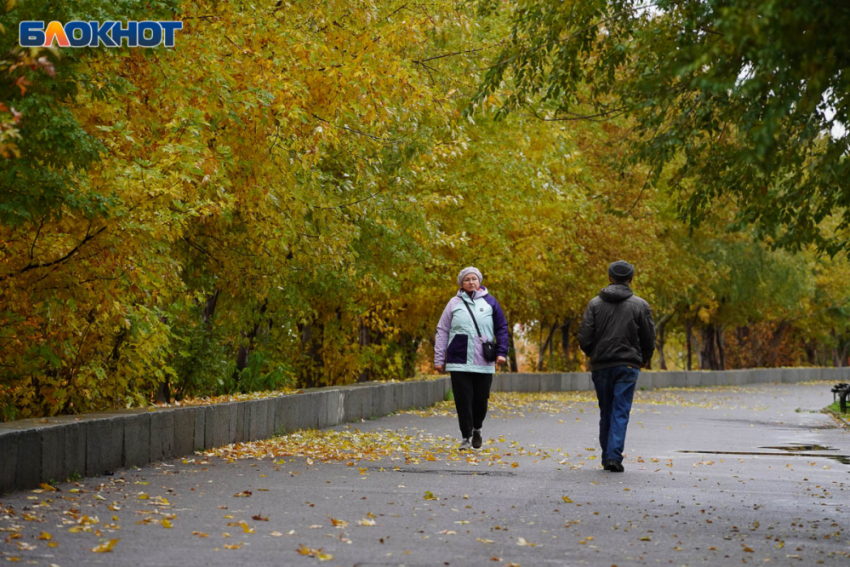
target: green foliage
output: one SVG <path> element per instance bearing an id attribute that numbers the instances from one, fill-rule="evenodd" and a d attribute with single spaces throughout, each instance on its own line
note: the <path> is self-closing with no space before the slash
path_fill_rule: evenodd
<path id="1" fill-rule="evenodd" d="M 637 0 L 601 0 L 557 2 L 526 0 L 506 5 L 513 27 L 504 48 L 496 55 L 474 101 L 482 106 L 497 96 L 501 112 L 528 107 L 530 98 L 539 113 L 559 120 L 627 115 L 635 125 L 622 168 L 638 162 L 650 168 L 651 180 L 658 182 L 667 167 L 671 171 L 670 183 L 681 198 L 680 214 L 695 227 L 730 201 L 738 206 L 731 228 L 754 225 L 760 237 L 797 250 L 809 242 L 832 254 L 848 248 L 847 230 L 850 226 L 850 203 L 845 185 L 850 165 L 846 158 L 850 137 L 829 135 L 834 126 L 848 124 L 848 84 L 846 55 L 850 48 L 845 30 L 850 23 L 850 13 L 843 4 L 825 0 L 801 3 L 790 0 L 660 0 L 651 8 Z M 492 11 L 494 2 L 482 1 L 484 12 Z"/>

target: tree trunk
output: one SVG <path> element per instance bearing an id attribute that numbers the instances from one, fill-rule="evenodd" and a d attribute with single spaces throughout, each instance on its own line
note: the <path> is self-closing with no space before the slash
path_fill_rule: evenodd
<path id="1" fill-rule="evenodd" d="M 676 313 L 674 311 L 661 317 L 656 324 L 656 348 L 659 354 L 660 370 L 667 370 L 666 359 L 664 354 L 665 334 L 666 326 Z"/>
<path id="2" fill-rule="evenodd" d="M 553 339 L 554 334 L 557 329 L 557 324 L 553 324 L 550 328 L 546 339 L 541 346 L 539 352 L 538 356 L 537 369 L 542 372 L 543 368 L 543 364 L 545 355 L 547 349 L 550 349 L 550 366 L 551 364 L 551 350 L 550 346 Z M 542 337 L 542 323 L 541 325 L 541 339 Z"/>
<path id="3" fill-rule="evenodd" d="M 518 373 L 519 371 L 517 358 L 513 332 L 510 328 L 508 332 L 509 336 L 509 359 L 510 371 L 514 373 Z"/>
<path id="4" fill-rule="evenodd" d="M 700 352 L 700 369 L 704 369 L 715 370 L 715 358 L 714 347 L 715 343 L 714 330 L 714 325 L 708 324 L 702 330 L 702 348 Z"/>
<path id="5" fill-rule="evenodd" d="M 570 337 L 571 325 L 575 318 L 567 317 L 561 327 L 561 342 L 563 358 L 565 364 L 568 364 L 570 357 Z"/>
<path id="6" fill-rule="evenodd" d="M 725 346 L 723 338 L 723 331 L 722 326 L 718 325 L 716 329 L 716 335 L 719 358 L 720 370 L 726 370 L 725 351 Z"/>
<path id="7" fill-rule="evenodd" d="M 399 340 L 402 349 L 404 378 L 414 378 L 416 371 L 416 364 L 418 349 L 422 339 L 403 333 L 402 333 Z"/>
<path id="8" fill-rule="evenodd" d="M 661 327 L 656 334 L 656 348 L 658 352 L 659 358 L 660 370 L 667 370 L 666 360 L 664 352 L 665 338 L 665 331 L 666 325 Z"/>
<path id="9" fill-rule="evenodd" d="M 687 319 L 685 326 L 686 342 L 687 358 L 687 362 L 686 366 L 688 371 L 692 370 L 692 331 L 693 321 Z"/>
<path id="10" fill-rule="evenodd" d="M 358 317 L 358 344 L 361 350 L 370 344 L 371 340 L 369 329 L 363 322 L 362 317 Z M 358 382 L 366 382 L 370 380 L 372 376 L 372 368 L 363 368 L 358 377 Z"/>
<path id="11" fill-rule="evenodd" d="M 767 361 L 769 366 L 775 367 L 777 363 L 777 352 L 785 332 L 790 326 L 788 322 L 784 320 L 782 320 L 773 335 L 767 348 Z"/>
<path id="12" fill-rule="evenodd" d="M 215 290 L 212 295 L 209 296 L 206 302 L 203 313 L 203 320 L 207 325 L 211 325 L 211 319 L 215 311 L 217 304 L 217 300 L 219 296 L 219 290 Z"/>
<path id="13" fill-rule="evenodd" d="M 323 360 L 321 354 L 321 349 L 323 341 L 323 325 L 319 323 L 314 323 L 298 324 L 298 326 L 301 336 L 301 347 L 303 359 L 305 363 L 305 367 L 302 374 L 306 387 L 314 387 L 319 385 L 323 366 Z"/>

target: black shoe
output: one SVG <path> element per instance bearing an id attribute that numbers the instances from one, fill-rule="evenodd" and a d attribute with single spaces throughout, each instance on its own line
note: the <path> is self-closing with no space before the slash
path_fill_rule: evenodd
<path id="1" fill-rule="evenodd" d="M 483 441 L 480 430 L 474 430 L 473 432 L 471 444 L 473 449 L 481 449 Z"/>
<path id="2" fill-rule="evenodd" d="M 605 460 L 602 462 L 603 468 L 604 470 L 613 472 L 615 469 L 615 461 L 609 460 Z"/>
<path id="3" fill-rule="evenodd" d="M 624 468 L 622 464 L 622 462 L 614 461 L 610 461 L 611 465 L 610 464 L 611 468 L 607 469 L 613 472 L 621 473 L 624 472 Z"/>

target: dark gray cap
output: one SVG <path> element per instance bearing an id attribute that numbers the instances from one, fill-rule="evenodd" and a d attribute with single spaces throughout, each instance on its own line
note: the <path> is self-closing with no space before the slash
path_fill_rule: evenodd
<path id="1" fill-rule="evenodd" d="M 616 281 L 628 281 L 632 279 L 634 275 L 634 266 L 624 260 L 620 260 L 611 263 L 608 270 L 609 276 Z"/>

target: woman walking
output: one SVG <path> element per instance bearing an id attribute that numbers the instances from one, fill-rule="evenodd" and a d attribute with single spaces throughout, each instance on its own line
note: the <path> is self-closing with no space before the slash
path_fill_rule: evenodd
<path id="1" fill-rule="evenodd" d="M 448 371 L 451 375 L 451 381 L 462 439 L 460 449 L 479 449 L 483 442 L 481 430 L 488 407 L 488 401 L 496 364 L 505 365 L 508 349 L 508 325 L 504 314 L 498 302 L 481 284 L 483 279 L 480 271 L 474 267 L 467 267 L 460 271 L 457 280 L 459 291 L 448 303 L 438 323 L 435 344 L 435 367 L 439 372 Z"/>

